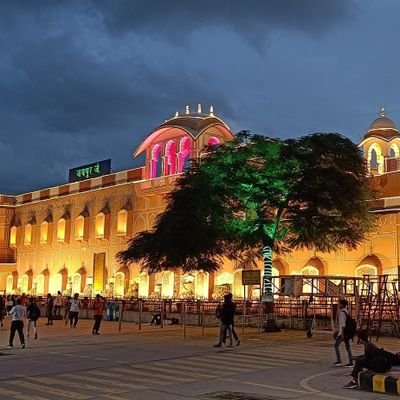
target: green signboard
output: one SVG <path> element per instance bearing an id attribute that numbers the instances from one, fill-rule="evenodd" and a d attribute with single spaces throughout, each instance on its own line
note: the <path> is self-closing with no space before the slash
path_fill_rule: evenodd
<path id="1" fill-rule="evenodd" d="M 99 161 L 95 163 L 90 164 L 74 168 L 69 170 L 69 182 L 74 182 L 83 180 L 97 177 L 111 173 L 111 159 L 106 159 L 108 160 Z"/>

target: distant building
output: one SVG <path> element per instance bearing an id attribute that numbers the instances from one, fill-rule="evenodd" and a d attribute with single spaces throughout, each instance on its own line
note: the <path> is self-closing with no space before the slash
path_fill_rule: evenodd
<path id="1" fill-rule="evenodd" d="M 15 196 L 0 195 L 0 293 L 28 293 L 40 295 L 50 292 L 79 293 L 89 296 L 99 292 L 106 295 L 152 297 L 187 297 L 208 298 L 217 297 L 225 290 L 231 290 L 237 298 L 243 296 L 241 273 L 232 262 L 226 262 L 222 271 L 210 274 L 201 272 L 186 275 L 170 271 L 149 275 L 140 271 L 139 265 L 120 266 L 115 259 L 117 252 L 123 249 L 128 239 L 137 233 L 152 228 L 156 216 L 165 208 L 164 196 L 173 187 L 176 176 L 186 168 L 191 158 L 201 157 L 207 145 L 215 145 L 232 139 L 233 135 L 226 123 L 214 115 L 212 107 L 208 113 L 203 113 L 199 105 L 197 112 L 191 112 L 187 106 L 184 114 L 177 114 L 152 131 L 135 152 L 134 156 L 145 153 L 145 165 L 139 168 L 117 172 Z M 370 211 L 377 214 L 379 223 L 376 231 L 368 235 L 364 243 L 352 252 L 344 249 L 329 254 L 310 251 L 296 251 L 273 260 L 273 275 L 348 276 L 361 276 L 365 274 L 390 274 L 397 277 L 399 261 L 400 191 L 400 134 L 395 125 L 382 111 L 381 116 L 374 121 L 359 146 L 363 151 L 375 187 L 381 195 Z M 249 287 L 249 295 L 258 296 L 259 288 Z M 303 293 L 312 290 L 303 286 Z"/>

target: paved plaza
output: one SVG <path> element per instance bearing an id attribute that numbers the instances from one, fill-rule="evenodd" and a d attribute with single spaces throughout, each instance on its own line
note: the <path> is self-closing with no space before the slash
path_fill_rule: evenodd
<path id="1" fill-rule="evenodd" d="M 217 328 L 206 328 L 203 336 L 200 327 L 188 327 L 184 339 L 182 326 L 167 326 L 163 328 L 145 325 L 140 332 L 135 324 L 123 323 L 119 333 L 117 322 L 103 322 L 100 336 L 91 336 L 92 321 L 80 320 L 77 329 L 66 327 L 63 321 L 54 321 L 54 326 L 44 326 L 44 318 L 39 323 L 39 340 L 28 339 L 26 349 L 21 349 L 17 336 L 14 342 L 14 349 L 7 350 L 9 319 L 0 331 L 0 399 L 40 400 L 55 399 L 104 399 L 119 400 L 136 399 L 182 400 L 193 399 L 204 400 L 335 399 L 383 399 L 389 396 L 341 388 L 350 380 L 351 369 L 330 367 L 334 360 L 333 341 L 328 335 L 317 335 L 309 340 L 302 331 L 284 331 L 280 333 L 260 333 L 252 329 L 246 329 L 239 347 L 213 348 L 217 335 Z M 391 338 L 381 338 L 380 345 L 391 350 L 397 350 L 399 340 Z M 353 354 L 361 354 L 362 349 L 360 345 L 353 344 Z"/>

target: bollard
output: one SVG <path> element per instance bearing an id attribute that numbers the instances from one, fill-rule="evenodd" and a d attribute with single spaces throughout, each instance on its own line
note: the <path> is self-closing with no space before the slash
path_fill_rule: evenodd
<path id="1" fill-rule="evenodd" d="M 138 329 L 141 330 L 142 328 L 142 305 L 143 307 L 142 301 L 141 299 L 137 300 L 139 301 L 139 324 Z"/>
<path id="2" fill-rule="evenodd" d="M 262 332 L 263 322 L 263 314 L 262 303 L 260 300 L 259 305 L 259 310 L 258 327 L 258 331 L 261 332 Z"/>
<path id="3" fill-rule="evenodd" d="M 165 300 L 162 300 L 161 302 L 160 309 L 161 319 L 160 323 L 160 327 L 163 328 L 164 326 L 164 320 L 165 304 Z"/>
<path id="4" fill-rule="evenodd" d="M 122 300 L 119 305 L 119 310 L 120 308 L 119 315 L 119 320 L 118 331 L 121 332 L 122 325 L 123 311 L 124 303 Z"/>
<path id="5" fill-rule="evenodd" d="M 246 298 L 244 297 L 243 303 L 242 320 L 242 334 L 244 334 L 245 330 L 245 325 L 246 309 Z"/>
<path id="6" fill-rule="evenodd" d="M 184 302 L 183 307 L 183 337 L 186 338 L 186 302 Z"/>
<path id="7" fill-rule="evenodd" d="M 205 303 L 203 299 L 202 306 L 202 318 L 201 316 L 202 320 L 201 322 L 202 328 L 202 336 L 205 336 Z"/>

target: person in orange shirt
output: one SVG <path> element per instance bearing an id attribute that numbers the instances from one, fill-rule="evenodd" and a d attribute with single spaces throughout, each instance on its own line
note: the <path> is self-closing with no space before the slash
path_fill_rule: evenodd
<path id="1" fill-rule="evenodd" d="M 101 322 L 103 315 L 104 306 L 104 302 L 100 295 L 101 294 L 97 294 L 95 299 L 93 303 L 93 307 L 94 313 L 93 311 L 94 321 L 95 321 L 92 330 L 92 334 L 95 335 L 100 335 L 99 331 Z"/>

